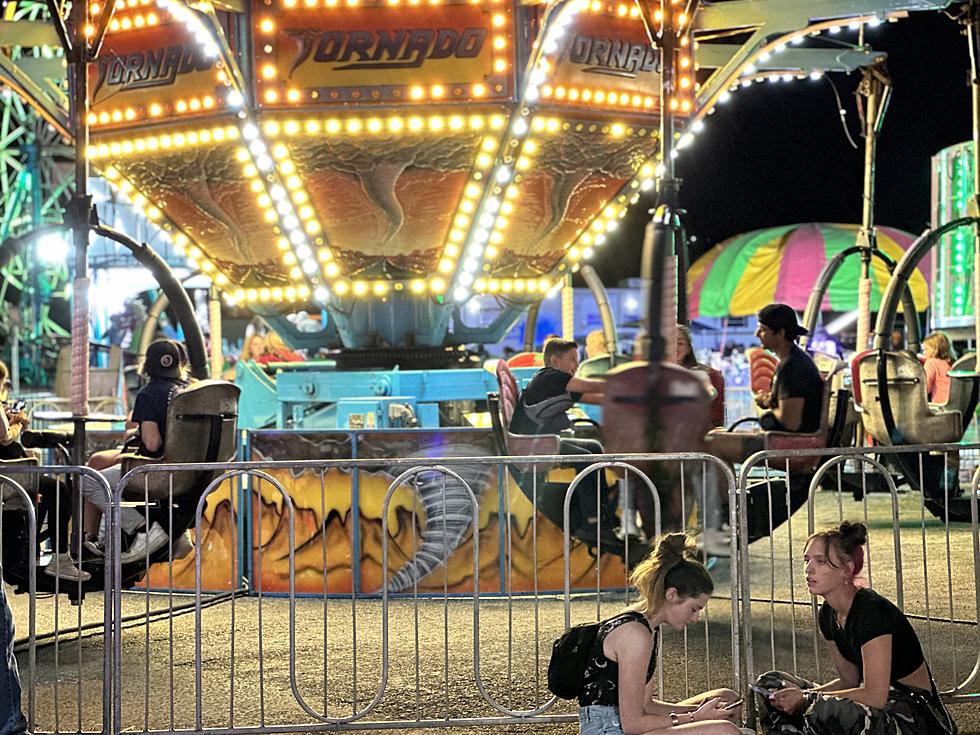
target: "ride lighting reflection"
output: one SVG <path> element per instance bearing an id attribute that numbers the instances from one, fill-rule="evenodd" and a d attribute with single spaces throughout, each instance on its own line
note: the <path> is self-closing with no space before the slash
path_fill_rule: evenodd
<path id="1" fill-rule="evenodd" d="M 827 335 L 835 335 L 844 329 L 857 321 L 859 313 L 858 309 L 844 314 L 830 322 L 826 328 Z"/>
<path id="2" fill-rule="evenodd" d="M 52 232 L 44 235 L 38 240 L 36 247 L 36 252 L 37 260 L 42 264 L 48 266 L 56 266 L 65 262 L 68 256 L 70 250 L 70 246 L 63 233 Z"/>

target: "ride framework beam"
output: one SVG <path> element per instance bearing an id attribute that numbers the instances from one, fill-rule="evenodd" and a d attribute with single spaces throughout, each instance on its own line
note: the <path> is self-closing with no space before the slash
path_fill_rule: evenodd
<path id="1" fill-rule="evenodd" d="M 0 51 L 0 83 L 5 83 L 35 109 L 42 118 L 53 126 L 61 136 L 71 138 L 67 99 L 58 99 L 49 92 L 43 80 L 39 82 L 37 77 L 29 74 L 20 65 L 5 54 Z"/>
<path id="2" fill-rule="evenodd" d="M 850 73 L 874 63 L 886 56 L 880 51 L 871 52 L 861 49 L 849 50 L 829 49 L 788 48 L 775 57 L 771 57 L 766 61 L 758 61 L 753 64 L 759 72 L 776 72 L 780 71 L 809 73 L 815 71 L 842 73 Z M 698 62 L 701 67 L 707 69 L 723 68 L 743 47 L 732 44 L 714 44 L 705 43 L 698 48 Z"/>
<path id="3" fill-rule="evenodd" d="M 822 20 L 839 19 L 855 16 L 934 10 L 941 10 L 953 4 L 957 0 L 811 0 L 807 2 L 780 0 L 740 0 L 733 2 L 717 3 L 703 7 L 698 17 L 697 25 L 700 32 L 722 30 L 749 29 L 765 27 L 768 33 L 777 33 L 797 29 Z"/>
<path id="4" fill-rule="evenodd" d="M 726 62 L 721 64 L 701 88 L 698 95 L 699 107 L 712 104 L 718 94 L 734 81 L 760 48 L 777 37 L 788 36 L 814 26 L 820 28 L 836 21 L 844 22 L 850 19 L 876 17 L 882 19 L 916 11 L 941 10 L 953 4 L 956 0 L 813 0 L 809 2 L 788 2 L 784 0 L 737 0 L 730 2 L 712 4 L 703 8 L 696 18 L 696 35 L 702 38 L 742 32 L 750 35 Z M 703 43 L 699 55 L 703 54 L 713 44 Z M 868 54 L 868 63 L 875 61 L 882 55 Z"/>

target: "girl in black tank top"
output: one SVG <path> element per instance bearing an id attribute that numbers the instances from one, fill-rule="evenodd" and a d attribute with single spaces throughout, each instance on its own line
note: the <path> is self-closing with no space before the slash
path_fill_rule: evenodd
<path id="1" fill-rule="evenodd" d="M 737 701 L 737 695 L 729 689 L 715 690 L 675 703 L 653 699 L 656 688 L 655 674 L 661 625 L 668 625 L 677 630 L 696 622 L 713 588 L 713 583 L 705 568 L 694 556 L 696 548 L 692 539 L 680 532 L 663 537 L 651 555 L 637 566 L 629 579 L 642 598 L 635 606 L 604 621 L 600 626 L 584 674 L 583 686 L 579 696 L 580 735 L 621 735 L 625 732 L 695 732 L 701 735 L 738 735 L 740 729 L 734 724 L 741 716 L 741 708 L 725 709 L 725 705 Z"/>

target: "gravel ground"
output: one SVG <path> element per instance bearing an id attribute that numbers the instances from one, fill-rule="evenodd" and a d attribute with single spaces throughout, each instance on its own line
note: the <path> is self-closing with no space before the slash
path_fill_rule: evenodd
<path id="1" fill-rule="evenodd" d="M 276 726 L 286 732 L 319 722 L 318 714 L 340 719 L 365 710 L 380 696 L 364 721 L 381 721 L 503 717 L 488 700 L 513 711 L 537 709 L 548 701 L 545 678 L 550 643 L 563 629 L 563 604 L 558 595 L 481 600 L 477 611 L 469 599 L 391 599 L 387 627 L 387 658 L 384 654 L 385 628 L 380 600 L 299 599 L 291 613 L 288 599 L 247 597 L 201 610 L 201 683 L 198 697 L 195 665 L 196 626 L 192 596 L 126 593 L 123 599 L 123 616 L 191 603 L 191 613 L 126 627 L 121 634 L 123 731 L 195 729 L 198 707 L 203 728 Z M 908 612 L 925 613 L 927 601 L 933 617 L 950 617 L 967 623 L 918 623 L 920 636 L 941 687 L 965 680 L 977 657 L 976 594 L 969 529 L 955 528 L 948 541 L 952 563 L 946 564 L 947 539 L 941 526 L 921 517 L 911 495 L 902 497 L 900 506 L 902 587 Z M 750 546 L 749 567 L 752 595 L 754 673 L 777 666 L 813 673 L 818 662 L 825 677 L 828 664 L 819 645 L 815 656 L 810 607 L 768 603 L 770 599 L 807 601 L 799 563 L 790 565 L 790 543 L 799 558 L 807 531 L 805 508 L 773 537 Z M 94 629 L 87 637 L 37 649 L 35 673 L 37 731 L 73 732 L 98 729 L 102 720 L 102 631 Z M 663 692 L 672 699 L 732 683 L 730 602 L 721 596 L 709 604 L 707 620 L 682 635 L 670 632 L 665 635 Z M 873 582 L 881 592 L 895 599 L 897 591 L 890 505 L 883 496 L 868 497 Z M 573 602 L 572 622 L 610 614 L 623 605 L 622 594 L 582 595 Z M 90 596 L 81 610 L 60 601 L 57 618 L 61 630 L 102 621 L 102 600 Z M 862 517 L 863 506 L 824 492 L 817 497 L 815 526 L 827 525 L 843 513 L 852 518 Z M 531 724 L 468 725 L 467 732 L 578 732 L 575 723 Z M 980 705 L 959 705 L 953 710 L 963 733 L 980 733 Z M 49 597 L 37 602 L 37 633 L 55 630 L 54 599 Z M 26 634 L 27 601 L 22 596 L 11 599 L 19 634 Z M 720 595 L 727 596 L 731 573 L 724 563 L 713 568 Z M 546 715 L 574 716 L 572 703 L 559 702 Z M 26 651 L 19 654 L 24 680 L 31 677 Z M 477 682 L 474 627 L 478 616 L 479 687 Z M 290 661 L 290 619 L 294 617 L 295 657 Z M 442 727 L 423 727 L 422 732 L 446 732 Z M 921 564 L 923 543 L 931 562 Z"/>

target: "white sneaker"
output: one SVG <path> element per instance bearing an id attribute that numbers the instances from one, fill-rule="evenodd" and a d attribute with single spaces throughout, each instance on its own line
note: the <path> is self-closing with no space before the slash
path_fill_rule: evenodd
<path id="1" fill-rule="evenodd" d="M 48 564 L 44 568 L 45 573 L 51 576 L 70 581 L 80 581 L 85 582 L 91 579 L 91 573 L 78 568 L 68 552 L 64 552 L 53 556 Z"/>
<path id="2" fill-rule="evenodd" d="M 731 533 L 718 529 L 706 529 L 700 538 L 700 544 L 706 556 L 711 557 L 727 558 L 730 557 L 730 547 Z"/>
<path id="3" fill-rule="evenodd" d="M 191 539 L 190 532 L 186 531 L 174 541 L 172 548 L 172 557 L 176 560 L 185 558 L 193 552 L 195 547 Z"/>
<path id="4" fill-rule="evenodd" d="M 137 533 L 133 542 L 127 550 L 121 554 L 120 560 L 122 564 L 137 562 L 145 559 L 168 543 L 168 536 L 159 523 L 154 522 L 148 531 Z"/>
<path id="5" fill-rule="evenodd" d="M 626 536 L 630 536 L 645 540 L 645 536 L 639 525 L 637 524 L 635 511 L 630 512 L 628 511 L 623 513 L 621 520 L 621 527 L 622 533 Z"/>

